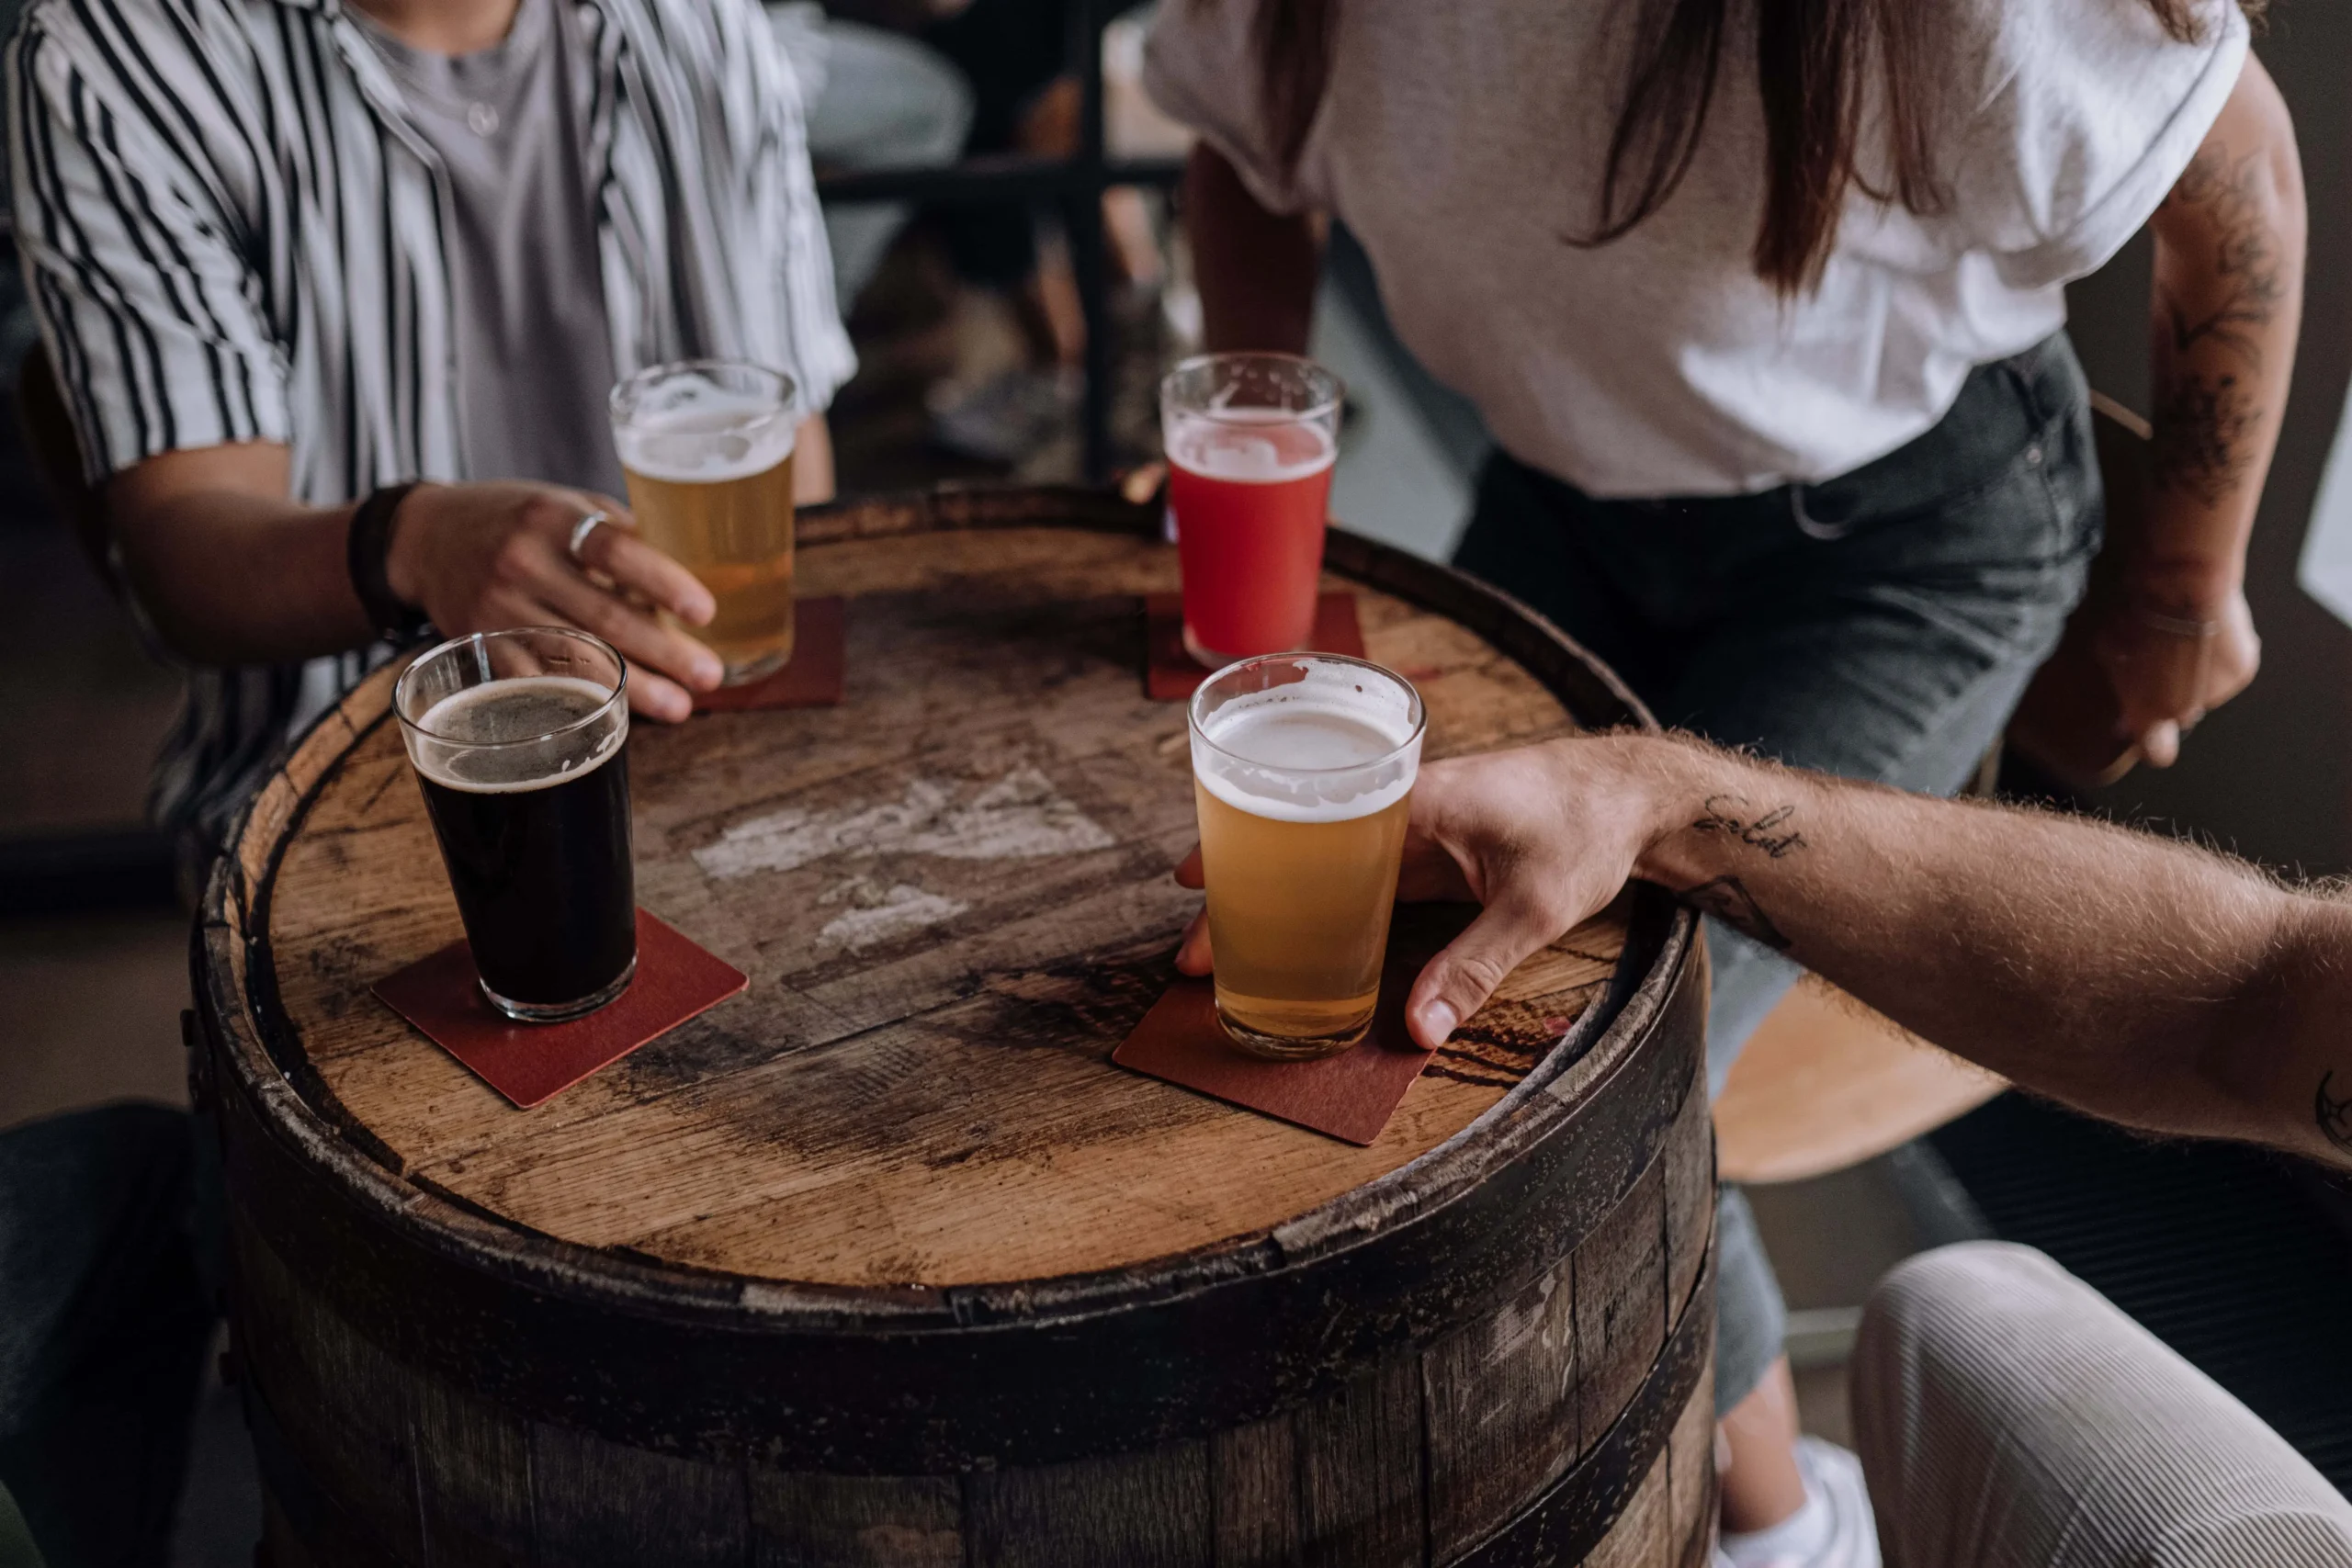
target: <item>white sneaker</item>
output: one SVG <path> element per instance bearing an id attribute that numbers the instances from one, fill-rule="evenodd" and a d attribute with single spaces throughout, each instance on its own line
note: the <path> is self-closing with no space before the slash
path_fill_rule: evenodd
<path id="1" fill-rule="evenodd" d="M 1859 1459 L 1853 1452 L 1815 1437 L 1799 1438 L 1795 1455 L 1807 1499 L 1796 1515 L 1768 1529 L 1724 1537 L 1714 1568 L 1883 1568 L 1873 1514 Z"/>

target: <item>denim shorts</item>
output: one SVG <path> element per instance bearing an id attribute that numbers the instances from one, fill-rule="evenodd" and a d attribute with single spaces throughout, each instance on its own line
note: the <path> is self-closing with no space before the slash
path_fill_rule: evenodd
<path id="1" fill-rule="evenodd" d="M 2080 598 L 2104 513 L 2083 371 L 2063 333 L 2023 353 L 1973 369 L 1951 409 L 1933 429 L 1890 455 L 1828 481 L 1732 497 L 1597 500 L 1502 453 L 1488 460 L 1454 564 L 1519 596 L 1615 669 L 1663 724 L 1808 768 L 1949 795 L 1971 777 Z M 1725 1410 L 1751 1391 L 1779 1352 L 1785 1319 L 1779 1291 L 1736 1192 L 1722 1216 L 1717 1391 Z M 1717 1094 L 1740 1047 L 1799 974 L 1792 962 L 1710 919 L 1709 1078 Z"/>

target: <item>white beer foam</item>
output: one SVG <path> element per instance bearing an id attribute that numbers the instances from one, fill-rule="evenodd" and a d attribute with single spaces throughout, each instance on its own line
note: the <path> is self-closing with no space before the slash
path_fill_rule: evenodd
<path id="1" fill-rule="evenodd" d="M 784 461 L 794 450 L 797 426 L 791 410 L 695 378 L 662 389 L 664 397 L 676 400 L 659 409 L 640 408 L 616 434 L 616 445 L 623 465 L 642 476 L 669 482 L 721 483 L 764 472 Z"/>
<path id="2" fill-rule="evenodd" d="M 487 794 L 523 793 L 549 788 L 585 775 L 617 752 L 627 726 L 584 728 L 567 747 L 550 739 L 546 747 L 523 745 L 578 722 L 603 706 L 612 693 L 593 682 L 567 675 L 503 678 L 463 689 L 439 700 L 417 721 L 422 744 L 410 747 L 413 765 L 435 782 L 458 792 Z M 567 707 L 583 698 L 589 705 L 554 722 L 547 730 L 496 722 L 469 710 L 510 703 L 518 695 L 540 694 Z M 529 776 L 518 779 L 480 776 L 500 768 L 529 767 Z M 473 775 L 457 770 L 471 766 Z"/>
<path id="3" fill-rule="evenodd" d="M 1329 468 L 1336 459 L 1336 442 L 1318 425 L 1300 423 L 1295 415 L 1276 410 L 1227 412 L 1215 418 L 1176 413 L 1170 421 L 1164 444 L 1169 461 L 1198 475 L 1230 482 L 1275 484 L 1304 479 Z M 1272 434 L 1250 428 L 1252 424 L 1285 426 L 1280 444 Z M 1283 446 L 1306 447 L 1311 444 L 1310 454 L 1286 460 Z"/>
<path id="4" fill-rule="evenodd" d="M 1418 773 L 1418 748 L 1408 694 L 1399 686 L 1346 666 L 1308 666 L 1306 680 L 1229 701 L 1208 716 L 1193 739 L 1194 774 L 1212 794 L 1239 811 L 1272 819 L 1314 823 L 1351 820 L 1385 810 L 1408 793 Z"/>

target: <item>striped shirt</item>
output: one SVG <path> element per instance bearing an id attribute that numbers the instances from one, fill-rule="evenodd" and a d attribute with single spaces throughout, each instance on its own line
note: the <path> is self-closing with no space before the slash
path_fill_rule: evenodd
<path id="1" fill-rule="evenodd" d="M 28 285 L 94 483 L 161 452 L 258 439 L 289 446 L 294 499 L 334 505 L 405 479 L 462 479 L 444 169 L 410 118 L 399 87 L 344 0 L 33 0 L 6 56 L 12 196 Z M 574 88 L 582 108 L 613 359 L 618 372 L 698 354 L 752 359 L 789 372 L 815 412 L 855 367 L 838 314 L 793 72 L 754 0 L 573 0 L 585 48 Z M 209 850 L 290 735 L 387 655 L 380 647 L 300 665 L 192 670 L 187 707 L 158 768 L 153 807 L 193 852 Z"/>

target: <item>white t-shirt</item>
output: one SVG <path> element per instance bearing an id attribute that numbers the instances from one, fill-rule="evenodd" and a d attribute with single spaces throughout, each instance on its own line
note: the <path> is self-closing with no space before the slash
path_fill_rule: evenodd
<path id="1" fill-rule="evenodd" d="M 1750 254 L 1765 200 L 1765 136 L 1750 46 L 1728 39 L 1697 158 L 1668 205 L 1616 243 L 1586 250 L 1562 238 L 1589 232 L 1631 49 L 1626 20 L 1645 8 L 1598 0 L 1341 0 L 1331 76 L 1295 171 L 1280 170 L 1263 121 L 1250 21 L 1261 0 L 1166 0 L 1149 47 L 1145 81 L 1153 98 L 1225 152 L 1261 201 L 1276 211 L 1325 209 L 1344 220 L 1367 248 L 1396 332 L 1431 372 L 1475 400 L 1500 445 L 1521 459 L 1602 497 L 1739 493 L 1845 473 L 1921 435 L 1950 408 L 1970 367 L 2028 348 L 2064 323 L 2064 283 L 2098 267 L 2147 220 L 2188 164 L 2233 87 L 2247 50 L 2247 28 L 2233 0 L 2202 0 L 2207 39 L 2185 45 L 2165 35 L 2146 0 L 1927 0 L 1950 13 L 1937 53 L 1936 164 L 1951 199 L 1925 217 L 1851 191 L 1819 291 L 1786 301 L 1755 275 Z"/>

